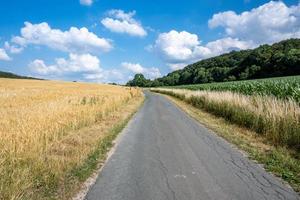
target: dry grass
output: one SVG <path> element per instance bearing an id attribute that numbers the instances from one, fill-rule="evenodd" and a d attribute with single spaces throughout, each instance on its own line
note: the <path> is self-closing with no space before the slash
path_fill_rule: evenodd
<path id="1" fill-rule="evenodd" d="M 115 113 L 119 113 L 125 107 L 134 101 L 139 102 L 130 107 L 132 113 L 141 101 L 142 97 L 141 91 L 138 89 L 107 85 L 45 81 L 25 80 L 0 79 L 0 139 L 0 199 L 30 199 L 34 196 L 36 192 L 43 192 L 45 197 L 50 193 L 54 192 L 59 188 L 59 184 L 67 173 L 86 159 L 88 154 L 94 150 L 96 144 L 103 136 L 102 132 L 104 132 L 111 128 L 113 124 L 117 123 L 114 118 Z M 82 132 L 75 131 L 90 126 L 98 124 L 97 132 L 91 130 Z"/>
<path id="2" fill-rule="evenodd" d="M 300 120 L 300 108 L 296 102 L 291 100 L 286 101 L 278 100 L 277 98 L 270 96 L 255 96 L 257 95 L 249 96 L 243 95 L 238 93 L 234 93 L 229 91 L 222 91 L 218 92 L 210 91 L 202 91 L 180 90 L 176 90 L 177 93 L 183 94 L 187 97 L 195 96 L 204 97 L 210 101 L 214 101 L 219 103 L 224 102 L 229 102 L 236 106 L 243 107 L 259 114 L 265 114 L 273 118 L 279 117 L 279 116 L 284 118 L 289 117 L 298 117 L 297 120 Z"/>

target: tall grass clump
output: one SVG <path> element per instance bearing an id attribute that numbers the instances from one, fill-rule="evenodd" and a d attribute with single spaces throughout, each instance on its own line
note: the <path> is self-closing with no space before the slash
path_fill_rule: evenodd
<path id="1" fill-rule="evenodd" d="M 249 96 L 227 91 L 194 91 L 179 89 L 154 89 L 153 91 L 176 97 L 180 96 L 182 100 L 200 109 L 202 109 L 219 117 L 222 117 L 228 121 L 249 129 L 254 131 L 268 138 L 272 144 L 286 146 L 300 151 L 300 107 L 294 100 L 280 100 L 271 96 L 265 96 L 255 95 Z"/>
<path id="2" fill-rule="evenodd" d="M 49 197 L 54 198 L 59 191 L 60 186 L 65 181 L 64 177 L 73 169 L 81 165 L 94 150 L 101 139 L 105 137 L 104 133 L 117 123 L 116 117 L 124 114 L 119 111 L 125 108 L 132 102 L 143 98 L 139 89 L 116 86 L 95 84 L 29 80 L 0 79 L 0 180 L 0 199 L 41 199 Z M 91 126 L 98 126 L 95 130 L 79 131 Z"/>

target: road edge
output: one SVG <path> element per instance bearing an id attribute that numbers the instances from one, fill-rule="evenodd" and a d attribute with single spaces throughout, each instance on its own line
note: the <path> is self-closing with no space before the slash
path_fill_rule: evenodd
<path id="1" fill-rule="evenodd" d="M 271 145 L 265 143 L 263 138 L 259 138 L 254 132 L 238 126 L 227 122 L 223 119 L 206 112 L 194 107 L 187 103 L 174 97 L 168 95 L 155 93 L 155 94 L 163 96 L 171 102 L 177 107 L 184 112 L 193 119 L 208 129 L 217 136 L 220 137 L 230 144 L 231 146 L 239 151 L 246 157 L 257 164 L 261 167 L 268 173 L 272 175 L 282 183 L 293 190 L 300 196 L 300 186 L 289 181 L 284 179 L 278 171 L 283 170 L 284 169 L 273 168 L 268 166 L 270 160 L 274 159 L 278 162 L 273 156 L 274 152 L 284 159 L 290 159 L 285 157 L 289 156 L 287 150 L 279 147 L 278 149 Z M 212 119 L 206 120 L 200 119 L 199 114 Z M 258 146 L 253 146 L 252 142 L 257 139 Z M 210 120 L 221 124 L 213 124 L 206 122 Z M 233 136 L 227 133 L 233 130 L 236 132 Z M 284 160 L 280 160 L 280 161 L 284 166 Z M 250 139 L 249 141 L 246 139 Z"/>
<path id="2" fill-rule="evenodd" d="M 138 107 L 123 121 L 117 124 L 110 130 L 110 134 L 109 135 L 113 132 L 116 127 L 120 127 L 119 128 L 116 132 L 116 136 L 111 142 L 112 146 L 106 150 L 108 150 L 109 151 L 105 152 L 105 158 L 101 160 L 100 161 L 97 165 L 97 167 L 88 179 L 85 180 L 81 185 L 80 190 L 70 199 L 75 200 L 84 200 L 90 189 L 96 182 L 96 181 L 102 170 L 110 158 L 114 153 L 119 144 L 120 141 L 124 135 L 127 131 L 128 127 L 132 124 L 138 112 L 143 106 L 146 100 L 145 95 L 144 98 Z"/>

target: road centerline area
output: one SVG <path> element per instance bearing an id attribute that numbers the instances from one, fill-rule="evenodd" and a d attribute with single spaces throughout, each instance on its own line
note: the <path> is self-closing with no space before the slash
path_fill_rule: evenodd
<path id="1" fill-rule="evenodd" d="M 222 199 L 290 199 L 299 199 L 298 195 L 291 189 L 280 182 L 273 176 L 266 172 L 259 166 L 245 157 L 228 143 L 194 120 L 161 95 L 145 92 L 147 98 L 143 106 L 125 130 L 114 153 L 106 163 L 95 184 L 87 194 L 86 199 L 91 200 L 149 200 L 165 200 Z"/>

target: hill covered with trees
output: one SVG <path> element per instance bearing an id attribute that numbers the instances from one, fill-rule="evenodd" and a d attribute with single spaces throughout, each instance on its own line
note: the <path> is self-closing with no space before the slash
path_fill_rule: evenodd
<path id="1" fill-rule="evenodd" d="M 253 79 L 274 77 L 296 75 L 300 75 L 300 39 L 289 39 L 270 45 L 262 45 L 257 48 L 250 50 L 233 51 L 229 53 L 207 59 L 191 64 L 180 70 L 173 71 L 165 76 L 154 80 L 145 79 L 145 77 L 141 74 L 135 75 L 134 79 L 128 82 L 127 85 L 132 86 L 148 87 L 181 85 L 186 84 L 193 84 L 228 81 Z"/>
<path id="2" fill-rule="evenodd" d="M 0 71 L 0 78 L 6 78 L 21 79 L 38 79 L 36 78 L 30 77 L 17 75 L 9 72 Z M 37 80 L 42 80 L 40 79 L 39 79 Z"/>

